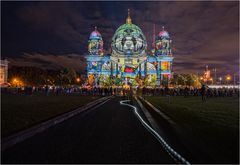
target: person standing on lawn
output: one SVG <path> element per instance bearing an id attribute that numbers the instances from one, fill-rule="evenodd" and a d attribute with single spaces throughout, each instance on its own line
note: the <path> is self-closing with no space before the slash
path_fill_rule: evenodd
<path id="1" fill-rule="evenodd" d="M 201 92 L 202 98 L 202 102 L 206 102 L 206 90 L 207 92 L 206 88 L 207 89 L 205 85 L 203 84 L 202 83 Z"/>

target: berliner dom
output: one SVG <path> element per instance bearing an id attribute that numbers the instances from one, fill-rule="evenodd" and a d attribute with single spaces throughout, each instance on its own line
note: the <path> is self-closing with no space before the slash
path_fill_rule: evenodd
<path id="1" fill-rule="evenodd" d="M 111 47 L 111 55 L 104 55 L 103 46 L 103 39 L 100 33 L 96 28 L 90 35 L 88 43 L 88 50 L 89 54 L 86 56 L 87 66 L 87 73 L 88 77 L 93 77 L 94 81 L 89 85 L 98 86 L 113 85 L 120 86 L 124 85 L 139 86 L 145 85 L 146 86 L 154 86 L 167 85 L 171 76 L 172 64 L 173 58 L 171 48 L 171 41 L 169 33 L 163 27 L 161 31 L 154 38 L 152 49 L 152 53 L 147 54 L 147 43 L 146 38 L 139 26 L 134 24 L 130 15 L 130 11 L 129 9 L 125 24 L 122 25 L 117 29 L 112 38 Z"/>

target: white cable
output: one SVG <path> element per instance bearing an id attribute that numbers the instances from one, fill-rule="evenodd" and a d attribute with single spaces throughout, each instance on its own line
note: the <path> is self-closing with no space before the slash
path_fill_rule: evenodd
<path id="1" fill-rule="evenodd" d="M 161 143 L 164 148 L 170 155 L 171 156 L 175 159 L 176 159 L 182 163 L 190 165 L 190 163 L 174 150 L 171 148 L 159 134 L 145 122 L 137 111 L 137 108 L 134 106 L 123 102 L 128 102 L 131 100 L 123 100 L 119 102 L 121 103 L 120 104 L 132 107 L 134 109 L 134 113 L 140 121 L 145 128 Z"/>

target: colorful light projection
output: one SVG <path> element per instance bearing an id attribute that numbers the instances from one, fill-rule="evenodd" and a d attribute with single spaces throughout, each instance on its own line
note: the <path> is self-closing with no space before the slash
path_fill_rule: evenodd
<path id="1" fill-rule="evenodd" d="M 102 56 L 104 52 L 103 51 L 103 42 L 101 34 L 98 32 L 96 26 L 95 29 L 90 35 L 89 39 L 88 50 L 91 55 L 100 55 Z"/>
<path id="2" fill-rule="evenodd" d="M 105 63 L 102 65 L 102 70 L 111 70 L 111 64 L 108 60 L 107 62 L 103 62 Z"/>
<path id="3" fill-rule="evenodd" d="M 130 21 L 131 19 L 129 14 L 125 24 L 121 25 L 116 31 L 112 39 L 112 54 L 113 56 L 122 55 L 145 55 L 147 44 L 146 39 L 141 29 Z"/>
<path id="4" fill-rule="evenodd" d="M 124 72 L 129 73 L 134 73 L 134 68 L 126 66 Z"/>
<path id="5" fill-rule="evenodd" d="M 103 42 L 101 34 L 95 29 L 91 34 L 89 38 L 89 42 L 88 47 L 89 53 L 86 57 L 88 63 L 87 68 L 88 75 L 93 72 L 97 83 L 98 84 L 111 84 L 108 79 L 112 79 L 113 85 L 120 85 L 126 84 L 137 85 L 160 85 L 162 81 L 162 74 L 166 73 L 171 74 L 171 64 L 174 57 L 170 57 L 171 53 L 170 45 L 171 41 L 168 32 L 163 29 L 159 33 L 155 38 L 153 42 L 153 49 L 152 53 L 148 54 L 146 53 L 147 47 L 147 42 L 145 37 L 141 29 L 137 26 L 133 24 L 129 14 L 126 23 L 122 25 L 117 29 L 112 38 L 111 49 L 111 56 L 107 55 L 103 55 Z"/>
<path id="6" fill-rule="evenodd" d="M 155 74 L 150 74 L 146 76 L 144 80 L 144 85 L 147 86 L 155 86 L 156 85 L 157 75 Z"/>
<path id="7" fill-rule="evenodd" d="M 107 75 L 100 75 L 99 78 L 99 85 L 102 86 L 111 86 L 113 84 L 114 80 L 112 79 Z"/>
<path id="8" fill-rule="evenodd" d="M 95 77 L 93 74 L 90 74 L 88 77 L 88 83 L 91 87 L 92 86 L 94 85 Z"/>
<path id="9" fill-rule="evenodd" d="M 161 64 L 161 69 L 162 71 L 166 71 L 170 70 L 170 62 L 166 61 L 162 61 Z"/>
<path id="10" fill-rule="evenodd" d="M 170 74 L 163 74 L 162 77 L 162 85 L 167 86 L 169 83 L 171 76 Z"/>
<path id="11" fill-rule="evenodd" d="M 163 29 L 165 28 L 163 26 L 162 28 L 162 32 L 161 30 L 156 38 L 155 47 L 156 56 L 157 55 L 166 55 L 164 56 L 172 55 L 171 49 L 170 46 L 171 41 L 169 35 L 169 33 Z"/>
<path id="12" fill-rule="evenodd" d="M 156 70 L 156 68 L 154 64 L 149 62 L 147 62 L 147 70 Z"/>
<path id="13" fill-rule="evenodd" d="M 98 62 L 94 61 L 92 63 L 91 61 L 91 66 L 90 67 L 95 70 L 98 69 Z"/>

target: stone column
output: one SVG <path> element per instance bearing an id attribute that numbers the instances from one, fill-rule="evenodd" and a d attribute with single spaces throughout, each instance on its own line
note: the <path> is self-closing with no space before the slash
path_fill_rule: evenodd
<path id="1" fill-rule="evenodd" d="M 156 67 L 157 71 L 156 74 L 157 72 L 157 86 L 160 86 L 160 63 L 161 62 L 157 61 L 157 69 Z"/>
<path id="2" fill-rule="evenodd" d="M 162 79 L 161 68 L 161 61 L 157 62 L 159 63 L 159 79 L 160 77 L 159 82 L 159 87 L 161 84 Z"/>
<path id="3" fill-rule="evenodd" d="M 147 61 L 146 59 L 144 66 L 145 78 L 147 75 Z"/>
<path id="4" fill-rule="evenodd" d="M 110 62 L 110 70 L 111 68 L 110 76 L 112 79 L 113 75 L 113 65 L 111 60 Z"/>
<path id="5" fill-rule="evenodd" d="M 139 65 L 139 76 L 141 79 L 141 62 Z"/>
<path id="6" fill-rule="evenodd" d="M 116 63 L 116 78 L 118 75 L 118 63 Z"/>

